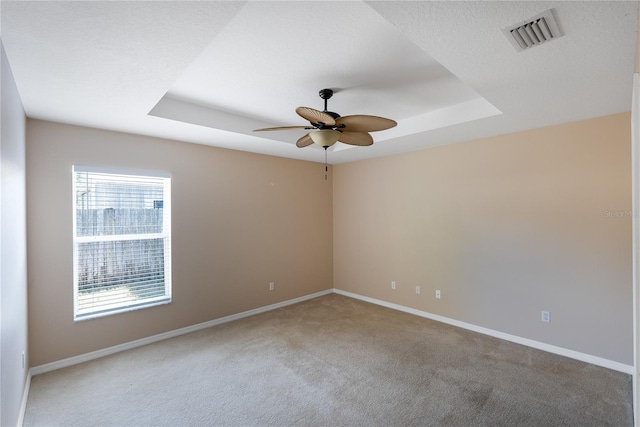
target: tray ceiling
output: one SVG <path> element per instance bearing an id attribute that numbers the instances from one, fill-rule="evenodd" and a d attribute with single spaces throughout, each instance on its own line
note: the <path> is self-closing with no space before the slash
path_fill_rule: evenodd
<path id="1" fill-rule="evenodd" d="M 319 89 L 332 88 L 336 92 L 328 108 L 343 115 L 368 114 L 394 118 L 398 127 L 373 134 L 375 142 L 372 147 L 352 147 L 338 143 L 329 156 L 330 163 L 340 163 L 622 112 L 630 109 L 639 3 L 623 1 L 605 2 L 390 2 L 386 1 L 288 2 L 251 1 L 157 2 L 31 2 L 4 0 L 0 3 L 2 40 L 28 117 L 173 139 L 266 154 L 322 162 L 325 158 L 320 147 L 296 148 L 295 142 L 302 134 L 296 131 L 253 133 L 259 127 L 306 124 L 294 111 L 300 105 L 322 110 L 323 102 L 318 96 Z M 501 30 L 516 25 L 551 8 L 563 36 L 518 53 Z"/>

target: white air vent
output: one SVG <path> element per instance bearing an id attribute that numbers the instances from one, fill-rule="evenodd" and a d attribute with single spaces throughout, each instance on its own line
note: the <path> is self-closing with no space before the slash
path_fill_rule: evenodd
<path id="1" fill-rule="evenodd" d="M 518 52 L 541 44 L 548 41 L 553 40 L 562 36 L 560 29 L 554 17 L 552 10 L 550 9 L 526 21 L 503 29 L 504 34 Z"/>

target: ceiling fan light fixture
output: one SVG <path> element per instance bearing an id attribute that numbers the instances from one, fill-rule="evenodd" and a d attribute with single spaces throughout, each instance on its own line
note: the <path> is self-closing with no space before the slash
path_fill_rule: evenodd
<path id="1" fill-rule="evenodd" d="M 309 135 L 315 144 L 319 145 L 325 148 L 329 147 L 335 144 L 338 140 L 340 138 L 341 132 L 336 130 L 326 129 L 322 129 L 309 132 Z"/>

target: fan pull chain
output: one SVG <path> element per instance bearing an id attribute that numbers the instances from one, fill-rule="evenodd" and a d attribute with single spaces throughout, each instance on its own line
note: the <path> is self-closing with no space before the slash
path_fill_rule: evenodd
<path id="1" fill-rule="evenodd" d="M 324 148 L 325 150 L 325 181 L 327 181 L 328 170 L 327 161 L 327 148 L 329 148 L 325 146 Z"/>

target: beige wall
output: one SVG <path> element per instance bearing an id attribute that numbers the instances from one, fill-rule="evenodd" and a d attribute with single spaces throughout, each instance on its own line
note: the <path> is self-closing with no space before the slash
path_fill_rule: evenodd
<path id="1" fill-rule="evenodd" d="M 417 152 L 334 166 L 334 287 L 514 335 L 632 365 L 632 302 L 630 114 L 623 114 L 440 147 Z M 551 311 L 551 324 L 540 322 L 541 310 Z M 434 299 L 435 289 L 442 290 L 442 300 Z M 391 291 L 390 281 L 397 280 L 397 290 Z M 415 285 L 423 287 L 421 295 L 415 295 Z"/>
<path id="2" fill-rule="evenodd" d="M 36 366 L 232 314 L 332 288 L 332 181 L 324 181 L 324 166 L 320 164 L 132 135 L 32 120 L 27 120 L 27 177 L 30 335 L 31 365 Z M 73 318 L 72 251 L 72 168 L 73 164 L 93 166 L 169 171 L 172 177 L 173 302 L 168 305 L 74 323 Z M 267 289 L 271 280 L 277 285 L 273 293 Z"/>
<path id="3" fill-rule="evenodd" d="M 499 331 L 632 365 L 630 115 L 619 115 L 335 166 L 327 183 L 319 164 L 33 120 L 27 122 L 30 342 L 31 366 L 39 365 L 334 287 Z M 77 323 L 72 321 L 71 200 L 71 168 L 73 164 L 168 171 L 173 177 L 173 304 Z M 540 323 L 540 310 L 551 311 L 551 324 Z M 268 292 L 269 281 L 276 281 L 276 292 Z M 435 288 L 442 290 L 442 300 L 434 299 Z M 390 290 L 390 280 L 397 280 L 398 290 Z M 422 295 L 415 295 L 415 285 L 422 286 Z"/>

